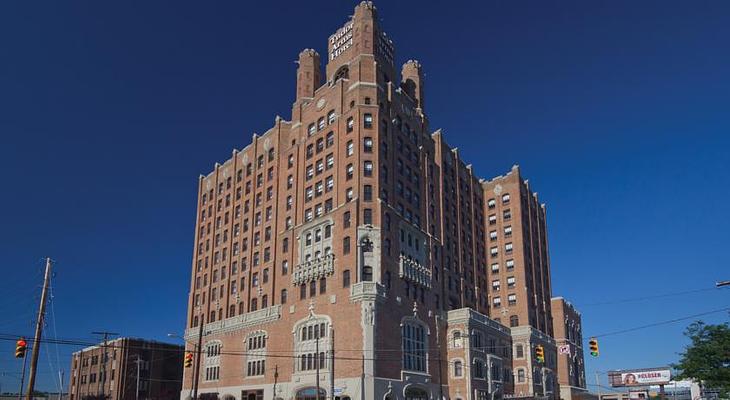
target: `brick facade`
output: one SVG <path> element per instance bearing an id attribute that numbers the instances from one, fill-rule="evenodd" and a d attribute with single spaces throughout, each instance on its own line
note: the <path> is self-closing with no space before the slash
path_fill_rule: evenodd
<path id="1" fill-rule="evenodd" d="M 86 348 L 72 354 L 69 384 L 69 400 L 83 400 L 87 398 L 99 399 L 103 395 L 110 400 L 133 400 L 137 398 L 137 359 L 142 360 L 139 364 L 139 399 L 154 400 L 171 400 L 178 399 L 181 388 L 180 378 L 183 367 L 183 347 L 181 346 L 131 338 L 118 338 L 99 345 Z"/>
<path id="2" fill-rule="evenodd" d="M 550 365 L 525 364 L 545 372 L 547 384 L 522 389 L 525 393 L 555 397 L 555 344 L 552 338 L 551 295 L 544 208 L 515 168 L 508 175 L 488 181 L 480 179 L 455 148 L 448 146 L 441 131 L 431 132 L 425 112 L 423 72 L 418 61 L 408 60 L 399 71 L 395 68 L 393 43 L 379 26 L 376 8 L 369 2 L 361 2 L 350 19 L 329 38 L 326 57 L 308 48 L 299 54 L 295 100 L 289 122 L 278 116 L 272 128 L 260 135 L 254 134 L 250 143 L 200 179 L 186 336 L 189 349 L 194 349 L 201 323 L 203 332 L 199 383 L 201 396 L 234 400 L 316 398 L 317 366 L 322 397 L 344 399 L 409 399 L 432 398 L 473 399 L 506 397 L 514 392 L 513 334 L 518 327 L 528 346 L 544 342 Z M 508 254 L 490 255 L 489 198 L 512 194 L 513 250 Z M 181 398 L 186 399 L 193 382 L 193 369 L 185 369 Z M 476 362 L 484 362 L 485 375 L 472 376 Z M 461 348 L 452 346 L 456 331 L 462 333 Z M 504 291 L 497 293 L 490 285 L 499 278 Z M 517 314 L 519 321 L 509 328 L 509 316 Z M 461 360 L 462 375 L 457 377 L 455 360 Z M 502 297 L 505 306 L 495 307 L 495 296 Z M 503 231 L 508 221 L 500 218 L 498 227 Z M 501 264 L 500 271 L 489 270 L 492 263 Z M 507 271 L 507 255 L 515 262 Z M 499 247 L 507 244 L 498 234 Z M 499 203 L 499 213 L 509 205 Z"/>

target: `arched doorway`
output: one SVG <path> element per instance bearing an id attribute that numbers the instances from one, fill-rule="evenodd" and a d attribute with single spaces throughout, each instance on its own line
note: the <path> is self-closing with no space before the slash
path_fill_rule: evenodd
<path id="1" fill-rule="evenodd" d="M 410 387 L 405 390 L 405 399 L 408 400 L 428 400 L 428 395 L 426 391 L 422 389 L 414 387 Z"/>
<path id="2" fill-rule="evenodd" d="M 309 387 L 300 390 L 296 393 L 295 400 L 317 400 L 317 388 L 313 387 Z M 319 388 L 319 400 L 326 400 L 326 392 L 323 388 Z"/>

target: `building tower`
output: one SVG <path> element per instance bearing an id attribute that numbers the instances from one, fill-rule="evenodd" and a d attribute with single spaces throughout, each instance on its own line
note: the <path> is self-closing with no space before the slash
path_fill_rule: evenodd
<path id="1" fill-rule="evenodd" d="M 495 306 L 489 281 L 498 273 L 488 270 L 487 203 L 491 183 L 481 180 L 456 149 L 449 146 L 440 130 L 431 133 L 425 112 L 423 70 L 419 62 L 411 60 L 396 70 L 394 45 L 378 24 L 377 9 L 367 0 L 356 5 L 353 16 L 329 37 L 323 76 L 320 72 L 320 55 L 310 48 L 300 53 L 291 119 L 276 118 L 273 127 L 260 135 L 254 134 L 250 143 L 200 179 L 186 337 L 191 351 L 203 323 L 199 397 L 230 400 L 271 399 L 423 399 L 427 398 L 496 399 L 513 392 L 513 329 Z M 513 308 L 530 334 L 552 347 L 549 272 L 544 231 L 544 210 L 530 193 L 524 223 L 542 224 L 529 239 L 533 275 L 520 277 L 521 285 L 530 284 Z M 194 372 L 186 368 L 181 399 L 189 396 Z M 514 201 L 520 202 L 520 190 L 515 191 Z"/>

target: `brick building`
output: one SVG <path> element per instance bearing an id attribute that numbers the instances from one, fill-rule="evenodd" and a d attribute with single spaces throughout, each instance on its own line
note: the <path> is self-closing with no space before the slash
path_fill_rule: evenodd
<path id="1" fill-rule="evenodd" d="M 561 400 L 569 400 L 591 398 L 586 388 L 585 366 L 584 361 L 581 314 L 572 304 L 561 297 L 554 297 L 551 302 L 553 320 L 554 324 L 556 345 L 564 349 L 563 353 L 558 355 L 558 379 L 560 387 Z"/>
<path id="2" fill-rule="evenodd" d="M 86 348 L 72 354 L 69 388 L 69 400 L 97 399 L 104 398 L 112 400 L 135 400 L 137 395 L 137 369 L 139 365 L 139 400 L 168 400 L 179 399 L 183 361 L 183 347 L 181 346 L 133 338 L 118 338 L 99 345 Z"/>
<path id="3" fill-rule="evenodd" d="M 410 60 L 396 70 L 393 42 L 379 26 L 376 8 L 368 1 L 356 6 L 353 17 L 329 37 L 324 75 L 319 54 L 310 48 L 299 53 L 295 98 L 290 121 L 277 116 L 274 125 L 200 179 L 195 241 L 186 330 L 189 350 L 200 338 L 202 345 L 199 379 L 200 397 L 242 400 L 335 398 L 340 399 L 495 399 L 514 396 L 557 398 L 556 352 L 550 303 L 551 294 L 544 207 L 515 166 L 507 175 L 487 181 L 480 179 L 439 131 L 431 132 L 425 112 L 423 72 L 420 63 Z M 185 369 L 181 398 L 188 398 L 196 370 Z M 538 363 L 531 357 L 535 345 L 545 346 L 546 363 Z"/>

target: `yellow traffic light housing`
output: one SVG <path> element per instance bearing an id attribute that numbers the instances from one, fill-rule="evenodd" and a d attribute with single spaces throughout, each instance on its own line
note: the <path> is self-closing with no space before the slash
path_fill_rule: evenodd
<path id="1" fill-rule="evenodd" d="M 27 342 L 23 339 L 25 338 L 20 338 L 16 343 L 15 357 L 18 358 L 24 358 L 26 353 L 27 347 Z"/>
<path id="2" fill-rule="evenodd" d="M 535 352 L 536 358 L 539 363 L 544 363 L 545 360 L 544 355 L 544 349 L 542 345 L 537 345 L 535 348 Z"/>
<path id="3" fill-rule="evenodd" d="M 593 357 L 598 357 L 599 355 L 599 348 L 597 339 L 595 337 L 591 337 L 589 341 L 589 345 L 590 353 Z"/>
<path id="4" fill-rule="evenodd" d="M 192 352 L 186 352 L 184 358 L 184 366 L 185 368 L 189 368 L 192 367 L 193 363 L 193 359 L 194 357 Z"/>

